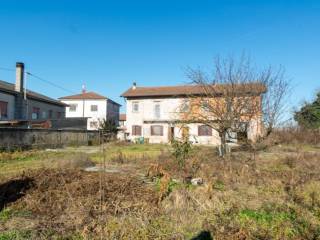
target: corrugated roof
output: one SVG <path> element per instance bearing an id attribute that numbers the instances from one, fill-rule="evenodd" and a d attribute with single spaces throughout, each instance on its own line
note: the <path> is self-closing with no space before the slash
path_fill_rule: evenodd
<path id="1" fill-rule="evenodd" d="M 205 91 L 203 86 L 199 85 L 183 85 L 179 86 L 170 86 L 148 87 L 142 87 L 130 88 L 120 96 L 128 98 L 133 97 L 160 97 L 164 96 L 171 97 L 179 96 L 194 95 L 205 95 Z M 236 85 L 240 94 L 245 92 L 249 93 L 260 94 L 266 91 L 266 87 L 259 83 L 252 83 L 248 84 L 242 84 Z M 215 94 L 223 94 L 225 87 L 228 87 L 228 85 L 219 84 L 214 86 L 215 88 Z"/>
<path id="2" fill-rule="evenodd" d="M 68 105 L 57 100 L 46 96 L 41 94 L 27 89 L 27 98 L 45 102 L 61 106 L 66 106 Z M 4 91 L 10 94 L 17 95 L 18 93 L 19 92 L 15 91 L 15 85 L 11 83 L 10 83 L 0 80 L 0 90 Z"/>

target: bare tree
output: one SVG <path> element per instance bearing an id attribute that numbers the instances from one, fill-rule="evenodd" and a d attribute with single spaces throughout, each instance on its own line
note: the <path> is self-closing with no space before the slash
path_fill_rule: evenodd
<path id="1" fill-rule="evenodd" d="M 182 119 L 187 123 L 202 123 L 217 131 L 221 140 L 220 152 L 223 156 L 227 150 L 227 139 L 233 137 L 234 133 L 242 133 L 249 134 L 249 139 L 253 141 L 265 134 L 270 134 L 282 112 L 284 104 L 284 99 L 288 91 L 289 82 L 284 77 L 284 70 L 281 68 L 275 71 L 271 67 L 258 71 L 251 63 L 250 58 L 244 55 L 237 61 L 233 58 L 224 59 L 216 58 L 213 74 L 210 75 L 198 69 L 188 69 L 187 75 L 197 90 L 186 94 L 188 98 L 182 103 L 181 110 L 187 104 L 189 104 L 189 111 L 180 111 Z M 265 125 L 267 131 L 263 130 Z"/>

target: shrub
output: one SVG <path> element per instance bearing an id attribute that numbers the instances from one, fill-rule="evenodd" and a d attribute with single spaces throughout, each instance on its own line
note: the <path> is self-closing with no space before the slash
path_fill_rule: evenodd
<path id="1" fill-rule="evenodd" d="M 189 157 L 192 147 L 191 148 L 191 143 L 188 141 L 184 141 L 172 140 L 171 145 L 172 143 L 173 151 L 173 155 L 175 158 L 180 168 L 184 167 L 186 159 Z"/>

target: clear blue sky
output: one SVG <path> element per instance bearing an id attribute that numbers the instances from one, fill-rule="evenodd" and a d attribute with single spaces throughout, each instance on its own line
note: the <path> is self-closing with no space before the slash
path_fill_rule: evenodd
<path id="1" fill-rule="evenodd" d="M 222 56 L 239 55 L 245 50 L 259 67 L 282 64 L 286 68 L 287 76 L 292 78 L 294 87 L 293 96 L 290 103 L 293 107 L 305 99 L 309 101 L 320 86 L 320 1 L 281 1 L 277 0 L 235 1 L 178 0 L 140 1 L 83 1 L 77 0 L 61 1 L 22 1 L 8 0 L 0 2 L 0 67 L 14 68 L 16 60 L 25 62 L 27 70 L 74 92 L 80 92 L 82 83 L 86 84 L 88 90 L 95 91 L 123 104 L 125 102 L 118 96 L 135 82 L 141 86 L 182 84 L 187 82 L 183 69 L 188 66 L 209 69 L 213 62 L 213 58 L 218 54 Z M 27 87 L 55 98 L 70 94 L 31 77 Z M 14 73 L 0 70 L 0 79 L 14 83 Z"/>

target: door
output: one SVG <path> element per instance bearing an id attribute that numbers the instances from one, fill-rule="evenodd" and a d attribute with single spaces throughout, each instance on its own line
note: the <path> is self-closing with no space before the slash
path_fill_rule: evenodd
<path id="1" fill-rule="evenodd" d="M 187 127 L 182 127 L 182 137 L 183 141 L 188 141 L 189 139 L 189 128 Z"/>
<path id="2" fill-rule="evenodd" d="M 174 140 L 174 127 L 169 127 L 168 135 L 168 139 L 171 143 L 172 140 Z"/>

